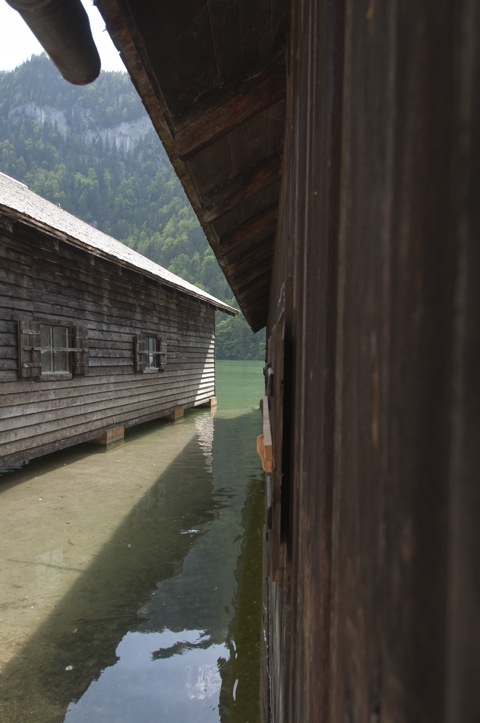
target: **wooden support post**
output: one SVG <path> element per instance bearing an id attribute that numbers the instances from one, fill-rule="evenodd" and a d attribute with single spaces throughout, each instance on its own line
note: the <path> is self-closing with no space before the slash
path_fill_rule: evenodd
<path id="1" fill-rule="evenodd" d="M 124 426 L 118 426 L 104 431 L 101 435 L 89 441 L 93 444 L 107 446 L 114 443 L 124 439 Z"/>
<path id="2" fill-rule="evenodd" d="M 169 420 L 174 422 L 184 417 L 184 408 L 182 407 L 177 407 L 170 413 L 169 418 Z"/>
<path id="3" fill-rule="evenodd" d="M 217 407 L 217 397 L 213 396 L 215 397 L 212 397 L 206 401 L 200 404 L 196 405 L 196 408 L 206 409 L 210 409 L 212 410 L 212 414 L 216 411 Z"/>
<path id="4" fill-rule="evenodd" d="M 217 406 L 217 397 L 213 396 L 215 397 L 212 397 L 206 401 L 198 405 L 197 404 L 197 408 L 216 408 Z"/>

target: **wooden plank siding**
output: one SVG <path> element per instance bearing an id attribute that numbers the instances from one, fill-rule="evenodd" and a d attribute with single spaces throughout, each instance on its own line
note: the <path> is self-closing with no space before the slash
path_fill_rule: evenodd
<path id="1" fill-rule="evenodd" d="M 268 639 L 270 696 L 265 717 L 273 721 L 392 723 L 474 723 L 480 719 L 479 526 L 479 284 L 479 100 L 474 88 L 479 75 L 479 8 L 470 2 L 335 2 L 293 0 L 288 85 L 289 106 L 282 186 L 269 309 L 268 358 L 275 379 L 270 396 L 274 441 L 288 418 L 292 432 L 286 461 L 276 452 L 272 486 L 271 526 L 268 532 Z M 278 339 L 293 358 L 291 377 L 282 360 Z M 292 405 L 286 408 L 281 389 L 292 388 Z M 293 288 L 292 312 L 288 308 L 288 284 Z"/>
<path id="2" fill-rule="evenodd" d="M 170 414 L 177 407 L 188 408 L 208 402 L 215 394 L 215 375 L 214 306 L 134 271 L 120 266 L 17 222 L 14 233 L 0 231 L 0 465 L 4 466 L 92 438 L 108 427 L 133 425 Z M 18 379 L 18 323 L 21 319 L 71 326 L 80 324 L 88 329 L 89 362 L 87 375 L 64 380 Z M 134 372 L 134 337 L 138 332 L 159 337 L 168 344 L 166 370 L 152 373 Z"/>

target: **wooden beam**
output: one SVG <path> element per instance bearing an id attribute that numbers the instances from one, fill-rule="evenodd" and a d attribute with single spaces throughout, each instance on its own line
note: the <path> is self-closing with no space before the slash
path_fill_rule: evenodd
<path id="1" fill-rule="evenodd" d="M 120 441 L 124 441 L 124 433 L 125 429 L 123 425 L 111 428 L 104 431 L 98 436 L 90 440 L 89 439 L 89 443 L 94 444 L 101 446 L 108 446 Z"/>
<path id="2" fill-rule="evenodd" d="M 251 274 L 245 275 L 239 275 L 236 279 L 231 282 L 237 293 L 242 294 L 246 292 L 250 294 L 259 289 L 263 286 L 268 285 L 271 273 L 272 260 L 271 256 L 254 265 Z"/>
<path id="3" fill-rule="evenodd" d="M 202 219 L 204 223 L 210 223 L 226 213 L 234 209 L 244 201 L 260 191 L 277 182 L 281 175 L 282 153 L 275 153 L 259 164 L 239 174 L 232 179 L 204 195 Z"/>
<path id="4" fill-rule="evenodd" d="M 265 257 L 273 254 L 273 245 L 270 238 L 267 241 L 259 243 L 249 248 L 249 251 L 233 260 L 222 257 L 217 257 L 220 265 L 228 274 L 229 280 L 242 273 L 254 264 L 262 261 Z"/>
<path id="5" fill-rule="evenodd" d="M 282 53 L 272 64 L 238 84 L 227 87 L 206 102 L 198 104 L 193 112 L 175 121 L 175 138 L 174 147 L 176 156 L 185 162 L 226 134 L 248 120 L 281 100 L 285 97 L 286 87 L 285 61 Z"/>
<path id="6" fill-rule="evenodd" d="M 264 284 L 253 296 L 249 293 L 236 298 L 246 319 L 254 332 L 258 331 L 266 324 L 267 318 L 267 303 L 270 291 L 270 284 Z"/>
<path id="7" fill-rule="evenodd" d="M 266 317 L 267 313 L 266 307 L 262 307 L 263 303 L 268 299 L 270 287 L 270 283 L 266 283 L 258 286 L 254 292 L 251 291 L 245 292 L 245 296 L 240 295 L 239 302 L 246 317 L 250 316 L 259 318 Z"/>
<path id="8" fill-rule="evenodd" d="M 222 256 L 226 256 L 232 251 L 242 245 L 260 236 L 267 236 L 271 237 L 275 231 L 277 219 L 277 203 L 272 205 L 251 217 L 247 219 L 231 232 L 227 233 L 220 237 L 220 243 L 218 251 Z"/>
<path id="9" fill-rule="evenodd" d="M 222 257 L 221 261 L 223 268 L 228 268 L 229 274 L 229 279 L 234 284 L 239 277 L 244 276 L 245 271 L 262 262 L 267 258 L 271 264 L 271 258 L 273 255 L 274 247 L 273 243 L 274 235 L 263 239 L 255 244 L 250 245 L 248 249 L 243 253 L 237 254 L 235 258 Z"/>

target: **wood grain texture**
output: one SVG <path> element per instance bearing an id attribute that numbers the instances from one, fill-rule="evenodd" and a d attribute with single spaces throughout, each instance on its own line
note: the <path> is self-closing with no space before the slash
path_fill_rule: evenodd
<path id="1" fill-rule="evenodd" d="M 277 484 L 270 542 L 269 618 L 271 718 L 277 721 L 357 721 L 363 723 L 449 723 L 480 720 L 480 698 L 474 672 L 480 665 L 478 558 L 480 541 L 473 519 L 479 512 L 479 431 L 478 354 L 480 298 L 472 283 L 478 270 L 478 203 L 473 204 L 480 166 L 478 94 L 473 91 L 479 72 L 479 13 L 472 3 L 334 3 L 314 0 L 293 3 L 289 88 L 291 128 L 286 141 L 282 191 L 269 306 L 271 338 L 277 338 L 284 312 L 286 279 L 294 274 L 291 495 L 289 501 L 290 537 L 282 544 Z M 272 425 L 281 425 L 284 413 L 280 396 L 273 400 Z M 280 356 L 277 343 L 268 344 L 268 359 L 274 367 Z"/>

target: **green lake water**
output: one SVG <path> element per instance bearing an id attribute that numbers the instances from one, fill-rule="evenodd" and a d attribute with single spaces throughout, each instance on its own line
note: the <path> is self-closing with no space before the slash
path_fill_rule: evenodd
<path id="1" fill-rule="evenodd" d="M 91 723 L 215 723 L 254 723 L 259 720 L 259 704 L 262 576 L 261 561 L 264 507 L 264 483 L 256 448 L 256 437 L 262 432 L 258 406 L 263 387 L 262 362 L 217 362 L 217 410 L 190 410 L 180 422 L 148 424 L 128 431 L 125 441 L 106 450 L 84 445 L 41 459 L 0 478 L 1 527 L 0 610 L 0 720 L 4 723 L 46 722 Z"/>

